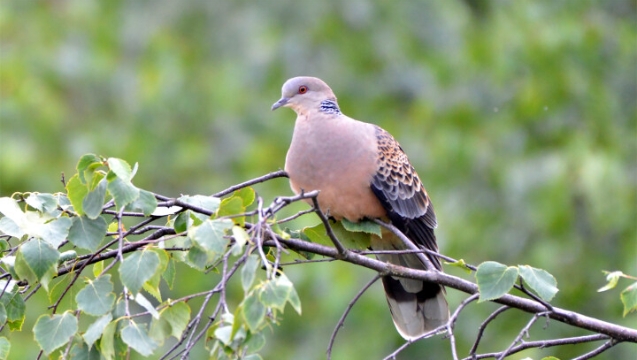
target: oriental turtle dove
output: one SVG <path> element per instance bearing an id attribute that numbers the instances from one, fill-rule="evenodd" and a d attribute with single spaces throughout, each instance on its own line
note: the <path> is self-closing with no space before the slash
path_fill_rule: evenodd
<path id="1" fill-rule="evenodd" d="M 362 219 L 381 219 L 389 221 L 399 229 L 417 246 L 437 252 L 437 246 L 434 232 L 437 222 L 430 199 L 418 176 L 398 142 L 386 131 L 375 125 L 355 120 L 345 115 L 340 111 L 335 95 L 326 83 L 315 77 L 295 77 L 286 81 L 282 88 L 282 97 L 272 106 L 272 110 L 282 107 L 288 107 L 298 113 L 290 146 L 286 158 L 285 169 L 289 176 L 291 187 L 296 194 L 320 189 L 317 200 L 322 211 L 338 220 L 344 218 L 354 223 Z M 437 284 L 418 280 L 385 276 L 382 280 L 393 321 L 399 333 L 406 339 L 413 339 L 447 322 L 450 317 L 444 289 Z M 380 260 L 416 269 L 426 269 L 426 265 L 414 254 L 383 254 L 377 256 Z M 373 236 L 371 246 L 375 250 L 404 250 L 405 246 L 399 238 L 389 231 L 384 231 L 382 237 Z M 441 264 L 436 256 L 426 255 L 437 270 L 441 270 Z"/>

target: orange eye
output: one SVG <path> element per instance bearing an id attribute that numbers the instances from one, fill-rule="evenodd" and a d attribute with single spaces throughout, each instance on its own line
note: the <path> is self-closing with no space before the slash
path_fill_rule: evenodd
<path id="1" fill-rule="evenodd" d="M 299 87 L 298 92 L 300 94 L 305 94 L 308 90 L 307 86 L 302 85 L 302 86 Z"/>

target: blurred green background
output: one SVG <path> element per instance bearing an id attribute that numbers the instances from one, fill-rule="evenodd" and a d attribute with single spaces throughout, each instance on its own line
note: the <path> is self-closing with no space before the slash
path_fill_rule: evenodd
<path id="1" fill-rule="evenodd" d="M 504 1 L 226 1 L 185 1 L 7 0 L 0 3 L 0 196 L 18 191 L 61 192 L 60 172 L 71 176 L 79 156 L 90 152 L 140 163 L 135 185 L 164 195 L 209 194 L 239 182 L 282 168 L 295 116 L 290 110 L 270 112 L 270 105 L 279 98 L 281 84 L 291 76 L 312 75 L 323 78 L 337 94 L 342 110 L 352 117 L 381 125 L 399 139 L 433 198 L 440 225 L 437 232 L 442 253 L 475 264 L 488 260 L 541 267 L 556 276 L 560 290 L 552 304 L 635 328 L 636 315 L 622 318 L 619 291 L 595 292 L 605 283 L 601 270 L 620 270 L 637 276 L 637 4 L 634 0 L 514 2 Z M 323 359 L 331 332 L 351 298 L 374 274 L 347 264 L 325 263 L 286 268 L 299 291 L 304 311 L 300 318 L 289 308 L 281 324 L 268 334 L 264 359 Z M 380 284 L 376 284 L 356 305 L 335 343 L 334 359 L 379 359 L 402 343 L 391 322 Z M 487 330 L 481 351 L 505 349 L 529 316 L 513 310 Z M 482 319 L 497 307 L 492 304 L 470 305 L 458 322 L 456 338 L 461 356 L 467 354 Z M 450 359 L 448 341 L 439 337 L 412 345 L 399 359 Z M 524 352 L 512 359 L 552 355 L 566 359 L 593 349 L 600 343 Z M 208 288 L 214 281 L 182 269 L 184 279 L 171 297 Z M 31 358 L 37 354 L 29 331 L 13 335 L 12 359 Z M 530 332 L 533 339 L 578 335 L 585 333 L 554 322 L 544 331 L 541 323 Z M 291 193 L 285 179 L 278 179 L 255 187 L 266 200 Z M 598 358 L 634 359 L 635 345 L 621 344 Z M 46 301 L 37 309 L 31 304 L 24 330 L 30 329 Z M 449 290 L 449 302 L 453 309 L 466 295 Z M 310 217 L 296 223 L 297 228 L 317 221 Z M 448 268 L 449 273 L 465 277 L 460 271 Z"/>

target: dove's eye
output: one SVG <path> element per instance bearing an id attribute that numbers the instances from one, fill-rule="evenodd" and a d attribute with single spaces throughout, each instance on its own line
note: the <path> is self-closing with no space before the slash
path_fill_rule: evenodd
<path id="1" fill-rule="evenodd" d="M 305 85 L 299 87 L 298 92 L 300 94 L 305 94 L 308 90 L 307 86 L 303 86 Z"/>

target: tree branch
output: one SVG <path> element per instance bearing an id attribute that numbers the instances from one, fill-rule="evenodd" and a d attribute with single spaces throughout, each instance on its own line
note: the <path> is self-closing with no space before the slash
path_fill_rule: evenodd
<path id="1" fill-rule="evenodd" d="M 433 282 L 470 294 L 478 293 L 478 288 L 476 284 L 454 276 L 440 272 L 426 271 L 407 268 L 379 261 L 350 251 L 349 256 L 342 261 L 358 265 L 389 275 Z M 549 317 L 558 321 L 584 329 L 607 335 L 621 341 L 637 342 L 637 330 L 621 326 L 561 308 L 554 307 Z M 279 242 L 296 251 L 303 251 L 334 258 L 341 256 L 336 249 L 314 243 L 307 242 L 299 239 L 286 239 L 278 238 Z M 508 306 L 533 314 L 546 311 L 545 306 L 535 301 L 508 294 L 493 301 Z M 273 241 L 268 242 L 263 245 L 274 245 Z"/>

